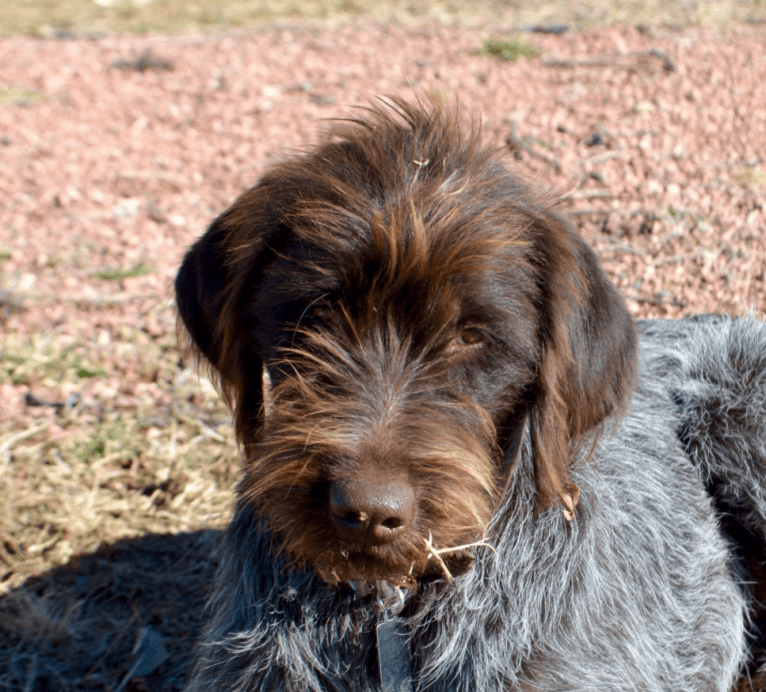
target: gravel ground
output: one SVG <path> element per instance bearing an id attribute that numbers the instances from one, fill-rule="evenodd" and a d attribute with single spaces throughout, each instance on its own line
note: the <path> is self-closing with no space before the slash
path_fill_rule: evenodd
<path id="1" fill-rule="evenodd" d="M 42 333 L 107 345 L 119 342 L 123 325 L 140 325 L 149 341 L 173 330 L 171 283 L 184 249 L 240 191 L 252 184 L 274 158 L 313 142 L 329 118 L 342 117 L 375 95 L 441 92 L 481 116 L 488 141 L 513 149 L 519 174 L 552 189 L 599 254 L 636 315 L 667 316 L 714 310 L 738 313 L 763 310 L 766 213 L 762 203 L 766 177 L 766 28 L 749 26 L 734 30 L 620 28 L 560 35 L 528 34 L 522 39 L 536 48 L 539 56 L 510 63 L 481 53 L 484 40 L 496 34 L 491 28 L 387 26 L 363 21 L 339 26 L 289 23 L 225 35 L 158 37 L 112 36 L 94 39 L 52 40 L 18 37 L 0 41 L 0 286 L 6 334 Z M 23 391 L 4 384 L 2 418 L 23 415 Z M 133 375 L 129 368 L 112 380 L 91 383 L 93 396 L 113 397 Z M 160 396 L 148 386 L 123 392 L 124 396 Z"/>

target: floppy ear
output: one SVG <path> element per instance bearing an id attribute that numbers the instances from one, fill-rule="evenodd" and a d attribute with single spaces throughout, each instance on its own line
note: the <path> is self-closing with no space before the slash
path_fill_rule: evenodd
<path id="1" fill-rule="evenodd" d="M 254 192 L 249 190 L 233 207 L 216 219 L 207 231 L 188 251 L 176 277 L 175 290 L 180 319 L 189 336 L 196 355 L 208 361 L 217 380 L 220 391 L 233 410 L 238 438 L 249 440 L 261 425 L 263 399 L 263 362 L 250 342 L 246 320 L 243 314 L 242 297 L 258 273 L 259 259 L 264 255 L 266 231 L 244 221 L 242 206 L 252 208 L 247 197 Z"/>
<path id="2" fill-rule="evenodd" d="M 195 351 L 202 356 L 220 373 L 222 350 L 220 328 L 218 320 L 226 295 L 227 281 L 226 260 L 224 245 L 227 233 L 217 219 L 207 231 L 188 251 L 182 263 L 175 280 L 176 301 L 181 321 L 191 339 Z"/>
<path id="3" fill-rule="evenodd" d="M 583 444 L 594 445 L 597 435 L 587 435 L 611 414 L 620 412 L 629 403 L 636 367 L 636 338 L 634 324 L 620 296 L 601 268 L 594 253 L 574 232 L 567 223 L 552 213 L 538 220 L 531 231 L 535 234 L 534 245 L 540 273 L 541 360 L 530 423 L 534 453 L 539 509 L 545 509 L 559 499 L 566 519 L 573 519 L 580 489 L 569 478 L 569 465 Z"/>

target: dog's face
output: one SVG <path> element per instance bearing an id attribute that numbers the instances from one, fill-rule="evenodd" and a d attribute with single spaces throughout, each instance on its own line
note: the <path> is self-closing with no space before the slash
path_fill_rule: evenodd
<path id="1" fill-rule="evenodd" d="M 383 579 L 405 585 L 434 570 L 459 571 L 471 566 L 471 554 L 457 548 L 481 538 L 511 472 L 510 452 L 526 427 L 532 434 L 540 509 L 560 499 L 571 513 L 578 493 L 566 474 L 572 445 L 628 398 L 635 348 L 632 327 L 624 308 L 590 252 L 561 220 L 533 199 L 474 132 L 462 132 L 456 115 L 436 105 L 416 107 L 399 102 L 395 109 L 372 109 L 368 118 L 340 129 L 314 152 L 282 163 L 219 218 L 187 255 L 176 282 L 179 312 L 199 353 L 211 363 L 235 409 L 237 428 L 247 456 L 240 501 L 253 503 L 296 567 L 311 566 L 329 583 Z"/>

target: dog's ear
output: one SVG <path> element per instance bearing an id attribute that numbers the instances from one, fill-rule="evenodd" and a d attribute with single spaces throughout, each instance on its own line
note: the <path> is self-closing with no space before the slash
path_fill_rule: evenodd
<path id="1" fill-rule="evenodd" d="M 194 353 L 208 362 L 222 394 L 233 410 L 238 438 L 247 441 L 261 425 L 263 399 L 263 363 L 250 342 L 242 301 L 259 268 L 259 260 L 265 253 L 268 232 L 251 224 L 246 228 L 243 209 L 258 207 L 243 197 L 233 207 L 216 219 L 206 232 L 188 251 L 176 276 L 175 291 L 180 320 L 189 336 Z"/>
<path id="2" fill-rule="evenodd" d="M 225 243 L 227 231 L 217 219 L 202 237 L 189 249 L 176 276 L 175 285 L 176 301 L 181 321 L 187 331 L 197 355 L 202 355 L 219 373 L 222 363 L 222 349 L 219 316 L 226 297 L 227 277 Z"/>
<path id="3" fill-rule="evenodd" d="M 636 369 L 636 340 L 634 324 L 620 296 L 603 271 L 594 253 L 575 233 L 566 222 L 551 213 L 537 219 L 531 230 L 534 235 L 533 243 L 539 268 L 541 358 L 530 421 L 535 463 L 539 508 L 544 509 L 560 500 L 565 518 L 572 519 L 579 496 L 578 487 L 570 481 L 569 466 L 586 444 L 594 445 L 598 427 L 610 414 L 617 414 L 629 403 Z"/>

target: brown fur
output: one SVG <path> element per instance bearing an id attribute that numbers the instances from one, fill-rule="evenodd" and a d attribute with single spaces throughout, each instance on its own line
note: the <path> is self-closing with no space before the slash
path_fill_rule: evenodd
<path id="1" fill-rule="evenodd" d="M 236 429 L 247 459 L 239 496 L 253 504 L 296 566 L 312 566 L 328 582 L 382 579 L 407 584 L 434 565 L 423 545 L 430 539 L 436 548 L 451 548 L 481 538 L 509 476 L 515 443 L 528 425 L 534 446 L 538 506 L 542 511 L 560 501 L 570 517 L 579 496 L 568 471 L 581 441 L 592 442 L 600 424 L 628 402 L 635 368 L 635 336 L 630 317 L 589 249 L 548 205 L 533 198 L 501 161 L 499 154 L 483 146 L 477 126 L 466 126 L 453 110 L 435 102 L 413 105 L 396 100 L 388 107 L 371 107 L 362 118 L 339 124 L 315 150 L 279 164 L 221 215 L 188 253 L 177 280 L 179 310 L 197 351 L 209 361 L 235 411 Z M 413 522 L 394 543 L 362 547 L 346 540 L 328 519 L 329 487 L 338 482 L 405 484 L 415 495 Z"/>

